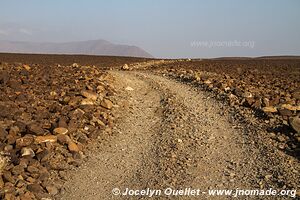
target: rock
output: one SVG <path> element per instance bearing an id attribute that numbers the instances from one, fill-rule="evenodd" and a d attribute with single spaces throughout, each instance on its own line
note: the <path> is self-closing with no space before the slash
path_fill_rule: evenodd
<path id="1" fill-rule="evenodd" d="M 300 100 L 300 91 L 296 91 L 292 93 L 293 98 L 298 99 L 296 100 Z"/>
<path id="2" fill-rule="evenodd" d="M 23 65 L 24 69 L 28 71 L 32 68 L 28 65 Z"/>
<path id="3" fill-rule="evenodd" d="M 246 97 L 245 100 L 247 104 L 247 106 L 251 106 L 255 101 L 254 97 L 250 96 L 252 97 Z"/>
<path id="4" fill-rule="evenodd" d="M 35 138 L 35 142 L 39 144 L 41 143 L 50 142 L 56 142 L 57 140 L 57 136 L 53 135 L 47 135 L 45 136 L 38 136 Z"/>
<path id="5" fill-rule="evenodd" d="M 12 151 L 14 147 L 12 146 L 14 145 L 7 145 L 4 147 L 4 151 L 8 152 Z"/>
<path id="6" fill-rule="evenodd" d="M 29 177 L 25 180 L 29 183 L 35 183 L 36 181 L 37 180 L 31 177 Z"/>
<path id="7" fill-rule="evenodd" d="M 0 141 L 4 141 L 6 138 L 8 134 L 8 133 L 4 128 L 0 127 Z"/>
<path id="8" fill-rule="evenodd" d="M 0 84 L 2 84 L 6 85 L 10 78 L 10 76 L 8 72 L 6 71 L 1 70 L 0 73 Z"/>
<path id="9" fill-rule="evenodd" d="M 84 99 L 81 101 L 81 105 L 94 105 L 94 101 L 90 99 Z"/>
<path id="10" fill-rule="evenodd" d="M 270 102 L 268 98 L 263 98 L 263 106 L 265 107 L 269 107 L 270 106 L 269 102 Z"/>
<path id="11" fill-rule="evenodd" d="M 28 146 L 34 142 L 34 137 L 31 135 L 27 135 L 23 137 L 16 140 L 16 146 L 19 147 L 23 147 Z"/>
<path id="12" fill-rule="evenodd" d="M 210 85 L 212 82 L 208 79 L 209 80 L 205 80 L 204 82 L 206 85 Z"/>
<path id="13" fill-rule="evenodd" d="M 59 127 L 57 128 L 56 128 L 53 130 L 54 134 L 58 135 L 59 134 L 64 134 L 64 135 L 68 133 L 68 129 L 63 127 Z"/>
<path id="14" fill-rule="evenodd" d="M 100 93 L 101 93 L 105 91 L 105 87 L 102 85 L 98 85 L 97 88 L 97 92 Z"/>
<path id="15" fill-rule="evenodd" d="M 129 70 L 130 69 L 128 65 L 126 64 L 125 63 L 122 67 L 123 70 Z"/>
<path id="16" fill-rule="evenodd" d="M 39 180 L 42 181 L 49 180 L 50 174 L 47 170 L 43 170 L 45 171 L 39 171 Z"/>
<path id="17" fill-rule="evenodd" d="M 12 174 L 17 175 L 19 175 L 23 173 L 24 171 L 24 167 L 21 165 L 18 165 L 14 166 L 11 170 Z"/>
<path id="18" fill-rule="evenodd" d="M 77 137 L 79 138 L 76 140 L 82 144 L 87 144 L 88 140 L 88 139 L 87 135 L 81 132 L 78 132 Z"/>
<path id="19" fill-rule="evenodd" d="M 4 182 L 2 176 L 0 176 L 0 188 L 1 190 L 4 186 Z M 1 171 L 2 171 L 2 170 L 1 169 Z"/>
<path id="20" fill-rule="evenodd" d="M 252 107 L 259 108 L 261 108 L 261 105 L 262 103 L 260 99 L 256 99 L 254 103 L 253 102 Z"/>
<path id="21" fill-rule="evenodd" d="M 0 114 L 0 118 L 11 118 L 12 117 L 11 112 L 11 110 L 8 106 L 0 105 L 0 110 L 1 110 Z"/>
<path id="22" fill-rule="evenodd" d="M 228 92 L 232 89 L 229 87 L 225 87 L 224 90 L 226 92 Z"/>
<path id="23" fill-rule="evenodd" d="M 81 118 L 85 113 L 82 109 L 78 108 L 73 112 L 72 117 L 73 118 Z"/>
<path id="24" fill-rule="evenodd" d="M 82 90 L 84 91 L 81 91 L 81 95 L 87 98 L 88 99 L 95 101 L 97 100 L 98 96 L 99 95 L 95 92 L 86 90 Z"/>
<path id="25" fill-rule="evenodd" d="M 5 195 L 4 199 L 7 200 L 16 200 L 16 196 L 14 194 L 10 193 L 6 192 L 8 193 L 5 193 Z"/>
<path id="26" fill-rule="evenodd" d="M 44 135 L 45 131 L 40 124 L 35 123 L 31 123 L 33 124 L 28 125 L 28 129 L 31 134 L 38 135 Z"/>
<path id="27" fill-rule="evenodd" d="M 60 117 L 58 125 L 59 127 L 68 128 L 68 126 L 67 121 L 65 117 Z"/>
<path id="28" fill-rule="evenodd" d="M 270 99 L 269 103 L 270 106 L 274 106 L 278 104 L 279 104 L 280 100 L 280 98 L 281 97 L 278 96 L 274 97 L 271 101 Z"/>
<path id="29" fill-rule="evenodd" d="M 286 140 L 284 136 L 280 135 L 277 137 L 277 138 L 279 142 L 285 142 Z"/>
<path id="30" fill-rule="evenodd" d="M 47 186 L 46 185 L 46 189 L 49 194 L 54 196 L 54 195 L 58 194 L 58 190 L 55 186 L 51 185 Z"/>
<path id="31" fill-rule="evenodd" d="M 33 166 L 28 166 L 27 169 L 28 172 L 33 173 L 38 173 L 40 171 L 37 167 Z"/>
<path id="32" fill-rule="evenodd" d="M 99 126 L 104 127 L 105 127 L 105 123 L 101 120 L 96 117 L 93 116 L 92 121 L 90 121 L 94 123 L 95 121 Z"/>
<path id="33" fill-rule="evenodd" d="M 16 121 L 14 124 L 14 126 L 17 126 L 19 128 L 20 132 L 26 132 L 26 124 L 24 122 L 20 121 Z"/>
<path id="34" fill-rule="evenodd" d="M 270 180 L 272 177 L 272 175 L 267 175 L 263 178 L 265 178 L 265 180 Z"/>
<path id="35" fill-rule="evenodd" d="M 292 114 L 292 111 L 289 110 L 284 108 L 283 109 L 281 108 L 277 111 L 279 111 L 280 115 L 285 116 L 292 116 L 293 112 Z"/>
<path id="36" fill-rule="evenodd" d="M 296 117 L 291 117 L 289 121 L 289 122 L 292 127 L 296 132 L 300 133 L 300 117 L 298 116 Z"/>
<path id="37" fill-rule="evenodd" d="M 4 181 L 7 181 L 14 184 L 15 182 L 15 180 L 10 171 L 4 170 L 2 173 L 2 174 Z"/>
<path id="38" fill-rule="evenodd" d="M 71 97 L 68 101 L 68 105 L 71 106 L 75 106 L 73 107 L 77 106 L 78 102 L 79 104 L 80 99 L 75 97 Z"/>
<path id="39" fill-rule="evenodd" d="M 64 171 L 59 171 L 59 175 L 63 180 L 67 180 L 68 178 L 67 173 Z"/>
<path id="40" fill-rule="evenodd" d="M 65 170 L 70 168 L 70 167 L 66 161 L 65 162 L 65 157 L 63 155 L 59 155 L 57 156 L 56 156 L 52 158 L 49 159 L 49 168 L 55 170 Z"/>
<path id="41" fill-rule="evenodd" d="M 69 141 L 68 145 L 68 149 L 72 152 L 79 152 L 79 148 L 78 148 L 77 144 L 72 141 Z"/>
<path id="42" fill-rule="evenodd" d="M 51 91 L 50 94 L 50 96 L 57 96 L 57 95 L 56 91 Z"/>
<path id="43" fill-rule="evenodd" d="M 234 102 L 238 100 L 238 97 L 235 95 L 231 93 L 230 93 L 228 97 L 230 101 L 230 102 Z"/>
<path id="44" fill-rule="evenodd" d="M 285 104 L 281 105 L 281 107 L 282 109 L 286 109 L 292 111 L 300 110 L 300 106 L 293 106 L 289 104 Z"/>
<path id="45" fill-rule="evenodd" d="M 243 93 L 242 96 L 242 97 L 246 98 L 250 98 L 253 97 L 252 93 L 251 93 L 247 91 Z"/>
<path id="46" fill-rule="evenodd" d="M 6 140 L 7 138 L 7 144 L 14 144 L 16 142 L 17 138 L 17 134 L 13 132 L 11 132 L 7 135 Z"/>
<path id="47" fill-rule="evenodd" d="M 32 184 L 29 184 L 27 187 L 28 190 L 35 193 L 43 193 L 44 191 L 41 185 L 40 185 L 36 183 Z"/>
<path id="48" fill-rule="evenodd" d="M 64 134 L 59 134 L 58 136 L 57 134 L 57 139 L 59 143 L 63 144 L 67 144 L 71 141 L 70 137 Z"/>
<path id="49" fill-rule="evenodd" d="M 20 131 L 19 127 L 15 126 L 11 126 L 13 127 L 10 127 L 9 133 L 13 133 L 17 135 L 18 133 L 19 135 Z"/>
<path id="50" fill-rule="evenodd" d="M 132 91 L 135 90 L 131 87 L 128 86 L 124 89 L 128 91 Z"/>
<path id="51" fill-rule="evenodd" d="M 284 143 L 282 143 L 278 145 L 278 148 L 282 150 L 284 150 L 286 148 Z"/>
<path id="52" fill-rule="evenodd" d="M 23 194 L 20 194 L 19 198 L 20 196 L 20 200 L 32 200 L 36 199 L 33 193 L 29 192 L 27 192 Z"/>
<path id="53" fill-rule="evenodd" d="M 70 120 L 70 121 L 68 125 L 68 130 L 71 132 L 73 132 L 77 130 L 78 128 L 78 123 L 77 125 L 78 121 L 74 119 Z"/>
<path id="54" fill-rule="evenodd" d="M 262 110 L 267 113 L 276 113 L 277 111 L 278 110 L 274 107 L 271 106 L 267 107 L 263 107 Z"/>
<path id="55" fill-rule="evenodd" d="M 23 166 L 24 168 L 28 168 L 27 167 L 29 163 L 29 160 L 25 158 L 20 158 L 20 160 L 19 164 Z"/>
<path id="56" fill-rule="evenodd" d="M 239 67 L 237 68 L 236 69 L 238 74 L 242 74 L 243 73 L 243 69 Z"/>
<path id="57" fill-rule="evenodd" d="M 30 148 L 24 147 L 21 149 L 21 156 L 27 156 L 34 157 L 35 155 L 34 151 Z"/>
<path id="58" fill-rule="evenodd" d="M 113 107 L 113 103 L 109 100 L 108 99 L 104 99 L 101 103 L 100 105 L 105 108 L 110 109 Z"/>
<path id="59" fill-rule="evenodd" d="M 76 63 L 74 63 L 73 62 L 72 67 L 78 68 L 80 66 Z"/>

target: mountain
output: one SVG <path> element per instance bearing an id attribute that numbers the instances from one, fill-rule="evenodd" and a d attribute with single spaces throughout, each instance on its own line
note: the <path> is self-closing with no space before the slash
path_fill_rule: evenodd
<path id="1" fill-rule="evenodd" d="M 154 57 L 142 49 L 138 47 L 134 46 L 114 44 L 110 42 L 103 40 L 90 40 L 88 41 L 71 42 L 59 43 L 42 43 L 32 42 L 10 41 L 0 41 L 0 52 L 11 53 L 30 53 L 53 54 L 75 54 L 96 55 L 122 56 L 137 57 L 145 57 L 149 58 Z"/>

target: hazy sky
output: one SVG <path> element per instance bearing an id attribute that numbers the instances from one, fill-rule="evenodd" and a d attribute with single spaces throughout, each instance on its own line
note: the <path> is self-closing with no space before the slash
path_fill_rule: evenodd
<path id="1" fill-rule="evenodd" d="M 294 0 L 164 0 L 0 0 L 0 40 L 6 40 L 50 42 L 78 41 L 96 39 L 104 39 L 115 43 L 137 45 L 156 57 L 209 57 L 234 56 L 287 55 L 300 55 L 300 0 Z"/>

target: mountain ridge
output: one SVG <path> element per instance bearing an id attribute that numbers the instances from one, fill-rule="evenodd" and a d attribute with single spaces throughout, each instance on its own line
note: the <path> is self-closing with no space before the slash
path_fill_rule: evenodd
<path id="1" fill-rule="evenodd" d="M 132 45 L 127 45 L 115 44 L 105 40 L 100 39 L 98 40 L 76 41 L 72 42 L 38 42 L 16 41 L 10 41 L 0 40 L 0 52 L 7 53 L 26 53 L 49 54 L 70 54 L 93 55 L 121 56 L 137 57 L 141 57 L 152 58 L 153 56 L 144 50 L 139 47 Z"/>

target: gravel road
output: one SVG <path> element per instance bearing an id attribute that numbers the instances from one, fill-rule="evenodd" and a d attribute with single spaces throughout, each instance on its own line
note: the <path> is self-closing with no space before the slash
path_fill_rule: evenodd
<path id="1" fill-rule="evenodd" d="M 230 199 L 230 196 L 224 196 L 214 197 L 207 194 L 210 189 L 255 189 L 282 188 L 292 186 L 299 187 L 299 165 L 293 164 L 297 161 L 268 145 L 260 132 L 251 129 L 236 121 L 226 106 L 193 87 L 161 76 L 145 72 L 110 71 L 116 80 L 115 85 L 117 92 L 115 99 L 117 120 L 111 134 L 103 135 L 93 147 L 87 153 L 84 163 L 78 168 L 68 172 L 64 189 L 58 199 L 74 200 L 79 199 L 149 199 L 149 195 L 128 196 L 118 195 L 113 195 L 112 190 L 117 187 L 121 192 L 125 192 L 127 188 L 135 190 L 140 190 L 149 188 L 163 191 L 167 188 L 180 189 L 188 188 L 200 189 L 201 193 L 197 196 L 168 196 L 164 194 L 155 195 L 150 199 Z M 270 196 L 261 199 L 275 199 Z M 238 199 L 246 199 L 246 196 L 242 196 Z M 113 192 L 119 192 L 116 188 Z M 259 197 L 251 197 L 255 200 Z M 280 199 L 281 195 L 275 198 Z"/>

